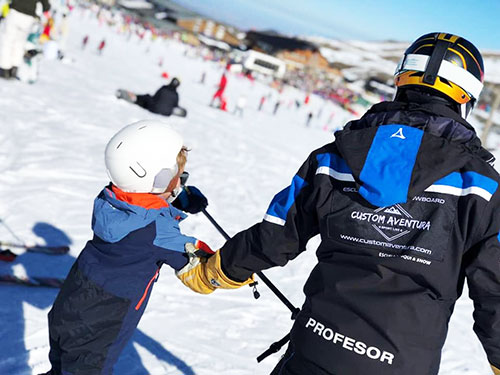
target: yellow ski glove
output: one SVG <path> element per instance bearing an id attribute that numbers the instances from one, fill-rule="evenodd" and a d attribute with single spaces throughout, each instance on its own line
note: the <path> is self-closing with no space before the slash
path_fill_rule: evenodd
<path id="1" fill-rule="evenodd" d="M 491 366 L 493 370 L 494 375 L 500 375 L 500 369 L 496 368 L 495 366 L 491 365 Z"/>
<path id="2" fill-rule="evenodd" d="M 199 249 L 192 243 L 185 244 L 185 250 L 189 258 L 189 262 L 180 270 L 176 272 L 176 276 L 180 279 L 182 283 L 194 291 L 201 294 L 210 294 L 216 289 L 235 289 L 253 282 L 253 276 L 245 281 L 241 282 L 233 281 L 222 272 L 219 250 L 213 255 L 203 256 L 199 257 Z"/>

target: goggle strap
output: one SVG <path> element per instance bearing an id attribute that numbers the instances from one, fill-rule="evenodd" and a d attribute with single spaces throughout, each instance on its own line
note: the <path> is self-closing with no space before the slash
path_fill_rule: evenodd
<path id="1" fill-rule="evenodd" d="M 445 79 L 459 86 L 477 100 L 483 88 L 483 83 L 471 73 L 464 69 L 448 61 L 443 60 L 438 71 L 437 76 Z M 396 73 L 399 74 L 405 71 L 416 71 L 425 72 L 430 57 L 426 55 L 416 54 L 407 54 L 400 64 Z"/>
<path id="2" fill-rule="evenodd" d="M 423 82 L 430 85 L 434 85 L 435 81 L 436 81 L 441 64 L 444 60 L 444 58 L 449 47 L 452 43 L 442 40 L 437 40 L 432 53 L 426 67 L 425 72 L 423 78 Z"/>

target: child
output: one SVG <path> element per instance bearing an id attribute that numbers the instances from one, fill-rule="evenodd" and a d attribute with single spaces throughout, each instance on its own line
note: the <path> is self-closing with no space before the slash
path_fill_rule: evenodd
<path id="1" fill-rule="evenodd" d="M 153 284 L 157 280 L 161 265 L 165 263 L 178 271 L 188 263 L 184 245 L 189 243 L 204 252 L 213 253 L 208 246 L 195 238 L 181 234 L 178 222 L 187 216 L 171 204 L 177 195 L 183 196 L 175 206 L 189 212 L 199 212 L 207 206 L 206 198 L 193 186 L 183 192 L 179 181 L 186 162 L 187 150 L 180 135 L 163 123 L 156 121 L 141 121 L 122 128 L 108 143 L 105 153 L 105 163 L 111 182 L 95 199 L 92 226 L 95 235 L 85 246 L 69 273 L 49 314 L 50 360 L 53 369 L 45 375 L 109 375 L 122 350 L 134 332 L 145 309 Z"/>

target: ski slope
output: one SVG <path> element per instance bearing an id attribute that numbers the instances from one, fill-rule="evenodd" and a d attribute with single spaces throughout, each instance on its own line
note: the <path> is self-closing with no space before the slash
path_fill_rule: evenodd
<path id="1" fill-rule="evenodd" d="M 173 41 L 140 42 L 136 37 L 129 40 L 106 26 L 99 26 L 93 15 L 77 10 L 72 15 L 66 61 L 42 60 L 39 81 L 33 85 L 0 80 L 0 239 L 72 246 L 69 255 L 53 256 L 21 252 L 15 263 L 0 263 L 0 273 L 64 277 L 87 240 L 91 238 L 90 224 L 93 199 L 108 182 L 104 167 L 103 152 L 108 139 L 124 125 L 143 119 L 164 119 L 180 132 L 191 150 L 186 168 L 191 175 L 189 183 L 200 188 L 209 199 L 208 211 L 230 235 L 261 221 L 272 196 L 287 185 L 310 151 L 333 140 L 332 128 L 342 126 L 352 115 L 314 96 L 309 106 L 297 109 L 291 101 L 303 101 L 304 93 L 288 88 L 279 97 L 284 101 L 275 117 L 271 113 L 279 94 L 263 84 L 230 75 L 227 90 L 229 113 L 207 106 L 223 71 L 219 64 L 198 59 L 180 43 Z M 115 373 L 121 375 L 238 375 L 269 374 L 284 350 L 259 364 L 254 359 L 272 343 L 286 334 L 292 324 L 289 311 L 264 285 L 259 285 L 260 299 L 254 300 L 250 287 L 235 291 L 220 291 L 208 296 L 197 295 L 181 285 L 169 268 L 164 266 L 138 330 L 116 366 Z M 57 290 L 0 285 L 0 338 L 0 375 L 31 375 L 49 370 L 47 316 Z M 465 295 L 457 303 L 443 355 L 440 375 L 482 375 L 491 373 L 484 352 L 472 330 L 472 304 Z M 164 72 L 180 78 L 180 105 L 188 109 L 188 118 L 162 118 L 114 97 L 115 89 L 124 88 L 140 93 L 151 93 L 166 81 L 160 76 Z M 264 272 L 297 307 L 303 303 L 302 287 L 315 261 L 315 249 L 320 240 L 316 238 L 309 242 L 309 250 L 284 267 Z M 198 237 L 216 249 L 225 241 L 202 214 L 192 215 L 180 225 L 184 233 Z M 245 95 L 248 102 L 243 118 L 231 114 L 238 97 Z M 310 128 L 305 126 L 307 114 L 311 110 L 316 114 L 321 108 L 322 116 L 312 120 Z M 260 113 L 257 109 L 260 97 L 272 94 Z M 105 37 L 108 44 L 100 57 L 97 53 L 97 45 Z M 91 37 L 85 51 L 79 46 L 86 33 Z M 203 72 L 207 72 L 205 85 L 198 83 Z M 331 125 L 325 126 L 332 112 L 334 116 Z M 163 67 L 157 66 L 162 57 Z"/>

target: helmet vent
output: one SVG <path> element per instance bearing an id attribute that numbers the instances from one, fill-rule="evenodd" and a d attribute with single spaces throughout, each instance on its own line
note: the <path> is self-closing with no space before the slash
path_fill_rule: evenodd
<path id="1" fill-rule="evenodd" d="M 453 84 L 452 86 L 451 82 L 444 78 L 440 77 L 438 77 L 440 81 L 444 84 L 448 85 L 449 87 L 453 87 Z"/>
<path id="2" fill-rule="evenodd" d="M 116 148 L 117 149 L 124 143 L 122 142 L 120 142 Z"/>
<path id="3" fill-rule="evenodd" d="M 148 126 L 141 126 L 143 127 L 139 127 L 138 130 L 141 130 L 147 127 Z"/>
<path id="4" fill-rule="evenodd" d="M 140 178 L 144 178 L 147 174 L 146 170 L 137 162 L 136 161 L 137 166 L 142 170 L 142 173 L 139 169 L 139 172 L 135 170 L 132 166 L 129 166 L 129 168 L 133 171 L 135 175 Z"/>

